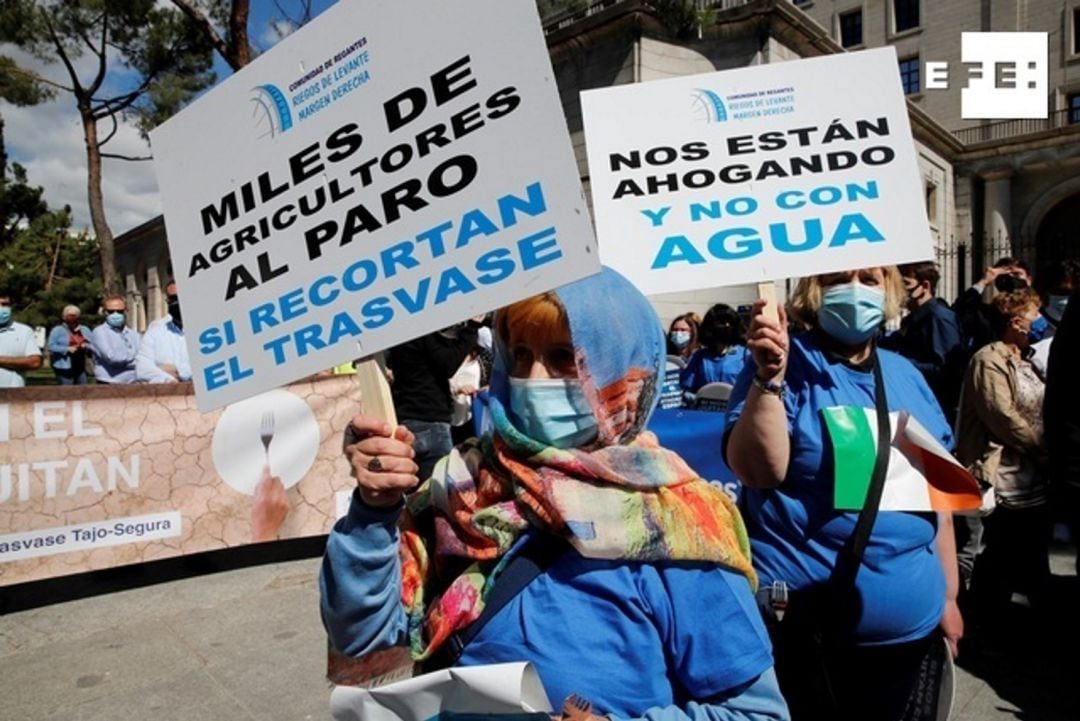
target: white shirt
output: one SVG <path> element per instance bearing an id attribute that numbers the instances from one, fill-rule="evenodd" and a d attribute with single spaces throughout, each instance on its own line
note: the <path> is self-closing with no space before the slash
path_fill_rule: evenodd
<path id="1" fill-rule="evenodd" d="M 0 356 L 22 358 L 29 356 L 42 356 L 41 350 L 36 343 L 33 330 L 28 326 L 13 321 L 5 327 L 0 327 Z M 0 367 L 0 388 L 17 388 L 25 386 L 25 378 L 21 372 Z"/>
<path id="2" fill-rule="evenodd" d="M 470 358 L 467 357 L 459 368 L 449 380 L 452 397 L 452 410 L 451 425 L 455 427 L 463 425 L 471 419 L 472 413 L 472 405 L 473 395 L 460 392 L 460 389 L 470 387 L 475 390 L 479 389 L 481 378 L 481 366 L 478 359 L 474 357 Z"/>
<path id="3" fill-rule="evenodd" d="M 168 315 L 151 323 L 142 338 L 135 363 L 136 381 L 146 383 L 172 383 L 177 381 L 174 377 L 160 368 L 161 365 L 171 365 L 175 367 L 181 381 L 188 381 L 191 377 L 191 371 L 187 348 L 182 330 L 173 323 L 171 316 Z"/>

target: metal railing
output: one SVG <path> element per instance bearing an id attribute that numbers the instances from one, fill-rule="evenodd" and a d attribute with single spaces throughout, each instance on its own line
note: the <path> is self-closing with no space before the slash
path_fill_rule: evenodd
<path id="1" fill-rule="evenodd" d="M 592 0 L 591 2 L 567 3 L 568 8 L 547 13 L 542 18 L 545 35 L 572 25 L 579 21 L 596 14 L 626 0 Z M 749 4 L 755 0 L 694 0 L 693 4 L 699 10 L 711 9 L 725 10 Z"/>
<path id="2" fill-rule="evenodd" d="M 970 145 L 984 142 L 999 141 L 1080 124 L 1075 110 L 1065 109 L 1051 112 L 1046 119 L 1020 119 L 1004 120 L 952 131 L 953 135 L 965 145 Z"/>

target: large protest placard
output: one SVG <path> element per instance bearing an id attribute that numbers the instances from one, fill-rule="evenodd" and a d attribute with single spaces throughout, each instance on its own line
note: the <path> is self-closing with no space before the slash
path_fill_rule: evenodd
<path id="1" fill-rule="evenodd" d="M 583 92 L 582 102 L 591 188 L 601 258 L 649 294 L 764 281 L 862 267 L 929 259 L 932 248 L 919 172 L 893 47 Z"/>
<path id="2" fill-rule="evenodd" d="M 200 410 L 208 410 L 348 360 L 371 353 L 600 270 L 593 235 L 535 4 L 532 0 L 473 0 L 464 4 L 426 0 L 359 0 L 336 5 L 164 124 L 151 135 L 174 271 L 177 279 Z"/>
<path id="3" fill-rule="evenodd" d="M 315 379 L 264 393 L 208 414 L 198 412 L 191 385 L 43 387 L 7 390 L 0 408 L 0 586 L 278 539 L 298 538 L 328 533 L 336 518 L 343 514 L 354 485 L 341 449 L 345 426 L 359 407 L 360 393 L 354 376 Z M 282 485 L 259 485 L 265 467 Z"/>

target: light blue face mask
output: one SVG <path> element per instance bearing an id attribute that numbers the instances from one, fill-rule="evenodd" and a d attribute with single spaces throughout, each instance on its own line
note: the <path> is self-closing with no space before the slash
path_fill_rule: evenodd
<path id="1" fill-rule="evenodd" d="M 0 326 L 7 326 L 11 322 L 12 316 L 12 308 L 9 306 L 0 306 Z"/>
<path id="2" fill-rule="evenodd" d="M 885 294 L 883 290 L 853 282 L 828 287 L 824 289 L 822 304 L 817 314 L 818 322 L 822 330 L 838 342 L 847 345 L 858 345 L 872 338 L 879 330 L 884 318 Z"/>
<path id="3" fill-rule="evenodd" d="M 673 331 L 670 335 L 671 342 L 678 348 L 684 348 L 690 341 L 690 331 Z"/>
<path id="4" fill-rule="evenodd" d="M 123 312 L 111 312 L 106 315 L 106 321 L 109 326 L 116 329 L 121 329 L 125 324 L 126 314 Z"/>
<path id="5" fill-rule="evenodd" d="M 1047 317 L 1055 323 L 1060 323 L 1063 316 L 1068 305 L 1070 296 L 1066 295 L 1056 295 L 1050 294 L 1044 312 Z"/>
<path id="6" fill-rule="evenodd" d="M 557 448 L 575 448 L 583 446 L 596 438 L 598 431 L 597 422 L 584 394 L 579 379 L 534 379 L 510 378 L 509 398 L 510 402 L 510 419 L 516 428 L 532 439 Z"/>

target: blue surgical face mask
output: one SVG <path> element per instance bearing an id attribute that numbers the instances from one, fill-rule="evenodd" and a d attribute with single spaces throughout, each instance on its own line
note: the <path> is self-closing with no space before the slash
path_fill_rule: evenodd
<path id="1" fill-rule="evenodd" d="M 12 318 L 12 308 L 9 306 L 0 306 L 0 326 L 7 326 L 11 322 Z"/>
<path id="2" fill-rule="evenodd" d="M 824 289 L 822 304 L 816 316 L 821 329 L 838 342 L 847 345 L 858 345 L 872 338 L 879 330 L 884 318 L 885 292 L 881 289 L 854 282 L 830 286 Z"/>
<path id="3" fill-rule="evenodd" d="M 578 379 L 534 379 L 510 378 L 510 416 L 515 427 L 527 436 L 542 443 L 559 448 L 575 448 L 585 445 L 596 438 L 598 431 L 597 422 Z"/>
<path id="4" fill-rule="evenodd" d="M 1070 295 L 1058 295 L 1050 294 L 1044 312 L 1047 317 L 1055 323 L 1060 323 L 1069 302 Z"/>
<path id="5" fill-rule="evenodd" d="M 1037 343 L 1045 337 L 1049 327 L 1047 319 L 1040 314 L 1031 324 L 1028 333 L 1028 339 L 1031 344 Z"/>
<path id="6" fill-rule="evenodd" d="M 124 312 L 115 311 L 117 312 L 110 312 L 106 314 L 106 321 L 109 326 L 116 329 L 120 329 L 124 327 L 125 323 L 126 315 Z"/>
<path id="7" fill-rule="evenodd" d="M 687 346 L 690 341 L 690 331 L 673 331 L 670 335 L 671 342 L 678 348 L 683 348 Z"/>

